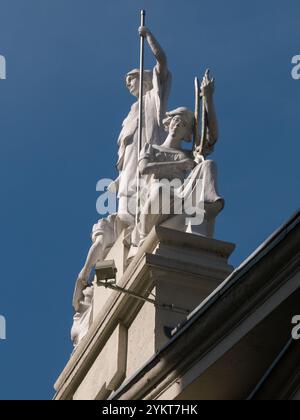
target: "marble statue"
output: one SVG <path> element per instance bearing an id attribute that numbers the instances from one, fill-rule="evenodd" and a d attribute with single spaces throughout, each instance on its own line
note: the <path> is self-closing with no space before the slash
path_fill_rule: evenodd
<path id="1" fill-rule="evenodd" d="M 148 196 L 141 212 L 139 224 L 137 225 L 133 234 L 133 245 L 137 247 L 141 246 L 154 226 L 159 225 L 178 214 L 182 214 L 184 209 L 183 202 L 195 203 L 195 199 L 202 202 L 204 212 L 209 214 L 209 218 L 215 218 L 224 207 L 224 200 L 219 196 L 217 186 L 217 169 L 215 163 L 210 160 L 205 160 L 203 156 L 193 156 L 190 152 L 183 150 L 181 144 L 183 140 L 191 141 L 194 128 L 194 114 L 186 108 L 179 108 L 167 114 L 167 118 L 164 122 L 169 134 L 162 146 L 150 145 L 145 145 L 140 157 L 139 166 L 142 174 L 149 176 L 149 181 L 147 186 Z M 163 208 L 164 198 L 169 195 L 170 210 L 166 213 Z M 178 186 L 170 189 L 170 183 L 160 183 L 161 179 L 168 181 L 180 180 Z M 194 191 L 198 191 L 198 195 L 192 198 Z M 163 188 L 166 184 L 167 189 Z"/>
<path id="2" fill-rule="evenodd" d="M 149 29 L 145 27 L 140 27 L 139 32 L 141 36 L 145 37 L 156 60 L 156 65 L 153 70 L 144 72 L 144 90 L 143 107 L 144 111 L 142 144 L 162 144 L 166 137 L 162 122 L 167 110 L 168 99 L 171 87 L 171 75 L 168 69 L 167 58 L 165 53 Z M 119 178 L 111 185 L 110 190 L 114 192 L 118 191 L 118 216 L 125 226 L 130 226 L 134 227 L 135 219 L 135 205 L 137 186 L 138 146 L 139 101 L 137 100 L 132 106 L 130 113 L 124 121 L 122 129 L 118 141 L 119 146 L 117 167 L 119 171 Z M 126 85 L 129 91 L 134 97 L 139 98 L 139 70 L 135 69 L 126 74 Z"/>
<path id="3" fill-rule="evenodd" d="M 213 237 L 216 217 L 224 207 L 225 201 L 219 197 L 217 185 L 217 168 L 216 163 L 206 158 L 214 151 L 214 147 L 218 139 L 218 125 L 214 102 L 215 80 L 210 78 L 210 73 L 207 69 L 202 81 L 200 92 L 203 102 L 203 110 L 205 113 L 205 127 L 202 146 L 194 147 L 193 154 L 196 166 L 185 181 L 179 195 L 185 204 L 184 210 L 190 210 L 185 214 L 181 215 L 171 216 L 162 225 L 174 229 L 196 234 L 207 237 Z M 185 216 L 192 214 L 189 212 L 193 210 L 195 201 L 197 212 L 192 219 Z"/>

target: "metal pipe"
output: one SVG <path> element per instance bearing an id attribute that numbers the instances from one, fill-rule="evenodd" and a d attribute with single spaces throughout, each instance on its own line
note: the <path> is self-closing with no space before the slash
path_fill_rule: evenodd
<path id="1" fill-rule="evenodd" d="M 139 295 L 134 292 L 120 287 L 116 285 L 114 285 L 108 282 L 103 282 L 99 281 L 98 285 L 109 289 L 117 292 L 126 294 L 131 296 L 139 300 L 153 304 L 154 306 L 158 308 L 158 309 L 171 311 L 176 313 L 184 315 L 189 315 L 190 311 L 186 309 L 180 308 L 172 304 L 159 304 L 153 299 L 144 297 Z"/>

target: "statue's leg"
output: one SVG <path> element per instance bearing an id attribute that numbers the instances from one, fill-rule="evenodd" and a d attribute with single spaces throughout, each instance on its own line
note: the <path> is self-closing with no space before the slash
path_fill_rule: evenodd
<path id="1" fill-rule="evenodd" d="M 154 226 L 158 226 L 162 223 L 170 218 L 174 213 L 174 197 L 172 191 L 168 190 L 166 191 L 160 186 L 151 188 L 150 195 L 146 203 L 143 208 L 138 229 L 140 237 L 140 245 L 142 244 Z"/>
<path id="2" fill-rule="evenodd" d="M 124 228 L 134 225 L 135 221 L 135 212 L 132 212 L 133 209 L 131 209 L 132 205 L 133 198 L 125 196 L 121 196 L 120 198 L 119 196 L 118 213 L 118 217 L 119 219 L 122 223 Z"/>
<path id="3" fill-rule="evenodd" d="M 204 208 L 212 217 L 216 217 L 217 214 L 224 208 L 225 202 L 223 198 L 221 198 L 218 192 L 218 181 L 217 183 L 218 175 L 217 165 L 213 160 L 208 160 L 201 163 L 200 174 L 199 178 L 200 178 L 203 185 L 203 194 L 202 198 L 204 203 Z"/>
<path id="4" fill-rule="evenodd" d="M 124 159 L 124 164 L 121 172 L 120 173 L 119 179 L 118 200 L 119 198 L 118 207 L 118 217 L 122 222 L 125 228 L 135 224 L 136 204 L 137 178 L 137 166 L 138 162 L 137 149 L 137 145 L 133 142 L 132 144 L 128 144 L 126 147 Z"/>

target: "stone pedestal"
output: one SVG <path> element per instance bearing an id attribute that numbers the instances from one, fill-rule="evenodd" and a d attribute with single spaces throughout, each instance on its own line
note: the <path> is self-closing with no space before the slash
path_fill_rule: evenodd
<path id="1" fill-rule="evenodd" d="M 232 244 L 172 230 L 161 227 L 155 230 L 156 238 L 154 248 L 145 248 L 145 265 L 139 268 L 142 272 L 146 266 L 146 271 L 143 276 L 145 283 L 141 294 L 148 296 L 149 290 L 158 307 L 146 302 L 140 309 L 129 328 L 129 333 L 127 367 L 127 375 L 131 375 L 156 352 L 160 350 L 169 339 L 168 333 L 187 318 L 190 313 L 232 272 L 233 268 L 228 263 L 228 259 L 235 248 Z M 132 267 L 137 263 L 138 257 L 131 263 Z"/>
<path id="2" fill-rule="evenodd" d="M 107 257 L 108 260 L 114 260 L 118 270 L 116 281 L 118 286 L 130 291 L 141 297 L 154 299 L 155 304 L 149 303 L 127 294 L 100 288 L 95 278 L 94 319 L 93 324 L 88 334 L 78 348 L 56 384 L 57 399 L 104 399 L 145 364 L 169 339 L 168 332 L 188 317 L 188 312 L 192 311 L 234 270 L 228 263 L 228 259 L 235 248 L 233 244 L 177 231 L 164 227 L 156 227 L 151 233 L 141 248 L 127 267 L 128 250 L 123 243 L 123 236 L 119 239 Z"/>

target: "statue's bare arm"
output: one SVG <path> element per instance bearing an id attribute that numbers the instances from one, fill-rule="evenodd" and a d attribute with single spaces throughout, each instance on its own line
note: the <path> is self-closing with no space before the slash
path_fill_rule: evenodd
<path id="1" fill-rule="evenodd" d="M 140 35 L 146 38 L 147 41 L 153 54 L 157 61 L 157 68 L 161 78 L 164 79 L 167 77 L 168 73 L 168 68 L 167 57 L 165 52 L 149 29 L 145 27 L 140 27 L 139 30 Z"/>
<path id="2" fill-rule="evenodd" d="M 218 125 L 217 116 L 214 103 L 214 99 L 213 99 L 215 87 L 215 83 L 214 79 L 210 79 L 209 75 L 209 71 L 207 71 L 203 79 L 201 88 L 202 90 L 202 94 L 205 98 L 205 104 L 208 117 L 208 129 L 209 141 L 212 145 L 218 140 L 219 132 Z"/>
<path id="3" fill-rule="evenodd" d="M 142 175 L 157 174 L 161 175 L 164 172 L 166 172 L 166 176 L 175 171 L 188 171 L 194 168 L 195 162 L 188 158 L 180 161 L 162 162 L 150 162 L 146 159 L 141 160 L 139 165 L 140 171 Z"/>
<path id="4" fill-rule="evenodd" d="M 79 278 L 81 282 L 85 285 L 87 285 L 90 274 L 92 270 L 95 266 L 97 262 L 101 259 L 103 252 L 103 236 L 98 236 L 94 242 L 90 249 L 84 266 L 82 270 L 79 275 Z"/>

